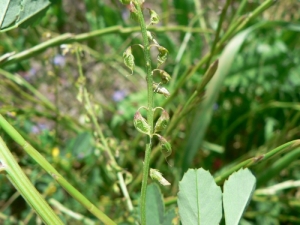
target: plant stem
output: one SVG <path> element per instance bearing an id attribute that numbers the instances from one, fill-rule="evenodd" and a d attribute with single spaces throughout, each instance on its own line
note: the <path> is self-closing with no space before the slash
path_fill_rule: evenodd
<path id="1" fill-rule="evenodd" d="M 57 216 L 54 212 L 31 183 L 18 164 L 4 142 L 0 136 L 0 166 L 7 172 L 7 177 L 14 186 L 27 202 L 35 211 L 45 224 L 53 225 L 58 224 L 63 224 L 61 220 Z"/>
<path id="2" fill-rule="evenodd" d="M 141 29 L 138 27 L 123 27 L 118 25 L 86 33 L 79 34 L 77 35 L 69 33 L 66 33 L 46 41 L 31 48 L 15 54 L 2 61 L 0 61 L 0 65 L 3 66 L 22 61 L 22 60 L 27 59 L 36 55 L 52 47 L 58 46 L 62 44 L 78 42 L 87 40 L 93 38 L 114 33 L 127 34 L 137 32 Z M 168 26 L 164 27 L 149 27 L 148 29 L 152 31 L 158 32 L 175 31 L 185 32 L 200 33 L 212 33 L 212 30 L 205 30 L 199 27 L 191 28 L 184 26 Z"/>
<path id="3" fill-rule="evenodd" d="M 210 52 L 210 55 L 207 61 L 206 69 L 207 69 L 210 63 L 212 57 L 213 57 L 216 46 L 219 40 L 219 37 L 223 22 L 225 18 L 227 10 L 232 1 L 233 0 L 227 0 L 224 7 L 223 8 L 218 24 L 217 30 L 215 36 Z"/>
<path id="4" fill-rule="evenodd" d="M 87 88 L 85 86 L 85 82 L 82 82 L 81 84 L 82 92 L 85 109 L 86 109 L 89 116 L 95 128 L 96 132 L 102 143 L 101 142 L 102 149 L 106 154 L 108 163 L 110 164 L 115 171 L 117 171 L 117 178 L 118 178 L 122 193 L 126 200 L 128 209 L 131 213 L 133 211 L 133 207 L 123 176 L 122 171 L 121 173 L 122 168 L 119 167 L 113 155 L 111 148 L 110 148 L 100 126 L 99 126 L 94 108 L 94 107 L 91 102 Z M 84 74 L 83 75 L 82 65 L 78 48 L 76 50 L 76 55 L 79 73 L 79 78 L 83 81 L 85 81 Z"/>
<path id="5" fill-rule="evenodd" d="M 146 78 L 147 82 L 148 100 L 148 104 L 147 121 L 150 127 L 150 135 L 147 140 L 148 142 L 146 146 L 145 156 L 143 168 L 143 176 L 141 192 L 141 221 L 142 225 L 146 225 L 146 195 L 147 185 L 149 170 L 151 150 L 152 139 L 153 135 L 153 80 L 151 64 L 150 50 L 149 43 L 147 35 L 147 31 L 142 11 L 140 4 L 136 1 L 133 2 L 137 10 L 137 14 L 140 26 L 143 39 L 144 52 L 145 64 L 147 76 Z"/>
<path id="6" fill-rule="evenodd" d="M 56 170 L 43 156 L 24 139 L 6 120 L 0 113 L 0 127 L 16 142 L 21 146 L 22 146 L 25 151 L 46 171 L 75 199 L 79 202 L 94 215 L 100 220 L 106 224 L 116 225 L 107 215 L 106 215 L 101 211 L 94 205 L 83 195 L 76 189 L 66 180 Z"/>

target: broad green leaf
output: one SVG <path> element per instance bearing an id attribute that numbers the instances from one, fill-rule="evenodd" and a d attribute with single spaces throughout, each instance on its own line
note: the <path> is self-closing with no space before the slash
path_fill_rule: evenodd
<path id="1" fill-rule="evenodd" d="M 183 225 L 218 225 L 222 217 L 222 195 L 221 188 L 217 186 L 212 175 L 208 172 L 201 168 L 199 169 L 189 169 L 184 175 L 182 180 L 179 184 L 178 202 L 179 212 L 180 218 Z"/>
<path id="2" fill-rule="evenodd" d="M 232 174 L 229 178 L 224 184 L 223 203 L 226 225 L 235 225 L 239 224 L 239 222 L 246 208 L 250 201 L 255 188 L 256 183 L 256 179 L 252 173 L 247 169 L 242 169 Z"/>
<path id="3" fill-rule="evenodd" d="M 146 198 L 146 217 L 147 225 L 159 225 L 163 223 L 164 217 L 164 207 L 162 195 L 158 185 L 154 183 L 149 185 L 148 185 L 147 189 Z"/>
<path id="4" fill-rule="evenodd" d="M 15 27 L 20 26 L 25 27 L 29 25 L 34 23 L 37 19 L 41 18 L 42 14 L 44 14 L 51 3 L 49 0 L 2 0 L 4 1 L 0 3 L 1 4 L 0 11 L 0 27 L 2 31 L 4 28 Z"/>
<path id="5" fill-rule="evenodd" d="M 23 0 L 23 4 L 22 8 L 24 8 L 21 10 L 19 18 L 17 22 L 18 25 L 21 25 L 21 27 L 26 27 L 32 24 L 37 20 L 39 19 L 45 14 L 48 7 L 52 3 L 48 0 L 37 0 L 39 1 L 33 0 Z"/>
<path id="6" fill-rule="evenodd" d="M 2 7 L 0 7 L 0 27 L 1 29 L 5 27 L 7 27 L 17 21 L 19 13 L 20 13 L 20 0 L 3 0 L 2 4 L 1 2 Z"/>

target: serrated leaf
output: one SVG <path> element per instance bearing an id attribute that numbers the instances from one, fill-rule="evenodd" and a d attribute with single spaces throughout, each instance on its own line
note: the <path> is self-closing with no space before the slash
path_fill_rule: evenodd
<path id="1" fill-rule="evenodd" d="M 164 219 L 164 209 L 163 198 L 160 190 L 158 185 L 154 183 L 149 185 L 148 185 L 147 189 L 146 198 L 146 217 L 147 225 L 157 225 L 162 224 L 162 223 Z"/>
<path id="2" fill-rule="evenodd" d="M 255 188 L 256 183 L 256 179 L 254 175 L 247 169 L 242 169 L 237 172 L 233 173 L 225 183 L 224 186 L 223 202 L 225 217 L 226 225 L 237 225 L 239 222 L 246 208 L 250 201 Z"/>
<path id="3" fill-rule="evenodd" d="M 49 0 L 37 0 L 39 1 L 33 0 L 4 0 L 4 1 L 0 10 L 0 28 L 3 29 L 8 27 L 11 26 L 18 25 L 16 26 L 26 27 L 29 25 L 34 24 L 34 22 L 41 18 L 43 14 L 44 14 L 51 3 Z"/>
<path id="4" fill-rule="evenodd" d="M 184 175 L 182 179 L 179 184 L 178 202 L 179 212 L 180 218 L 183 225 L 218 225 L 222 217 L 222 195 L 221 188 L 217 186 L 212 175 L 208 172 L 201 168 L 199 169 L 189 169 Z"/>

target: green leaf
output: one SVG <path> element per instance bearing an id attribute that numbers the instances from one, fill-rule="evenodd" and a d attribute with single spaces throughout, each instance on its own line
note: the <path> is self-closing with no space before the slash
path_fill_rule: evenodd
<path id="1" fill-rule="evenodd" d="M 247 169 L 242 169 L 237 172 L 233 173 L 225 183 L 224 186 L 223 202 L 225 217 L 226 225 L 237 225 L 239 222 L 246 208 L 250 201 L 255 188 L 256 183 L 256 179 L 252 173 Z"/>
<path id="2" fill-rule="evenodd" d="M 14 23 L 17 19 L 21 9 L 19 3 L 21 1 L 15 0 L 3 0 L 2 5 L 2 7 L 0 7 L 0 27 L 1 29 L 10 25 Z"/>
<path id="3" fill-rule="evenodd" d="M 164 209 L 163 198 L 160 190 L 158 185 L 154 183 L 149 185 L 148 185 L 147 189 L 146 198 L 146 217 L 147 225 L 158 225 L 163 223 L 164 217 Z"/>
<path id="4" fill-rule="evenodd" d="M 48 0 L 2 0 L 4 1 L 0 4 L 2 5 L 0 11 L 0 29 L 3 30 L 4 28 L 15 27 L 19 26 L 26 27 L 29 25 L 33 24 L 36 20 L 41 18 L 41 17 L 46 11 L 48 7 L 52 3 Z"/>
<path id="5" fill-rule="evenodd" d="M 18 25 L 25 28 L 32 24 L 33 24 L 38 20 L 44 16 L 47 10 L 51 3 L 49 0 L 37 0 L 39 1 L 33 0 L 23 0 L 23 5 L 21 8 L 19 19 L 17 22 Z"/>
<path id="6" fill-rule="evenodd" d="M 221 188 L 217 186 L 212 175 L 208 172 L 201 168 L 199 169 L 189 169 L 184 175 L 182 180 L 179 185 L 178 201 L 179 213 L 181 221 L 183 225 L 214 225 L 219 224 L 222 217 L 222 195 Z"/>

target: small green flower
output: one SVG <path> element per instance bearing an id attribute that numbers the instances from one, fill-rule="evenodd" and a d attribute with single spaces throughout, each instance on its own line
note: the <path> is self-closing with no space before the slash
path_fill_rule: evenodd
<path id="1" fill-rule="evenodd" d="M 159 53 L 157 57 L 157 68 L 167 60 L 168 52 L 169 51 L 165 48 L 161 46 L 158 46 L 158 49 Z"/>
<path id="2" fill-rule="evenodd" d="M 145 134 L 150 135 L 150 127 L 147 122 L 145 118 L 143 117 L 142 116 L 140 112 L 138 111 L 137 111 L 134 116 L 134 125 L 136 129 L 140 132 Z"/>
<path id="3" fill-rule="evenodd" d="M 124 63 L 131 71 L 133 75 L 133 70 L 135 65 L 134 60 L 134 56 L 133 56 L 131 47 L 128 47 L 124 53 L 123 54 Z"/>
<path id="4" fill-rule="evenodd" d="M 166 98 L 170 96 L 170 95 L 169 91 L 165 88 L 164 87 L 160 87 L 160 85 L 156 83 L 153 83 L 153 91 L 156 93 L 163 94 Z"/>
<path id="5" fill-rule="evenodd" d="M 152 9 L 148 9 L 150 14 L 150 24 L 155 24 L 159 23 L 159 17 L 157 13 L 153 10 Z"/>
<path id="6" fill-rule="evenodd" d="M 171 155 L 172 152 L 171 145 L 165 138 L 159 135 L 158 135 L 161 148 L 161 150 L 165 158 L 166 158 Z"/>
<path id="7" fill-rule="evenodd" d="M 157 132 L 164 131 L 162 130 L 166 129 L 167 125 L 169 121 L 169 115 L 166 110 L 163 110 L 162 114 L 161 115 L 157 121 L 155 125 L 155 133 Z"/>
<path id="8" fill-rule="evenodd" d="M 166 186 L 171 184 L 162 176 L 162 172 L 161 174 L 158 170 L 150 168 L 150 175 L 151 179 L 158 181 L 161 185 Z"/>

